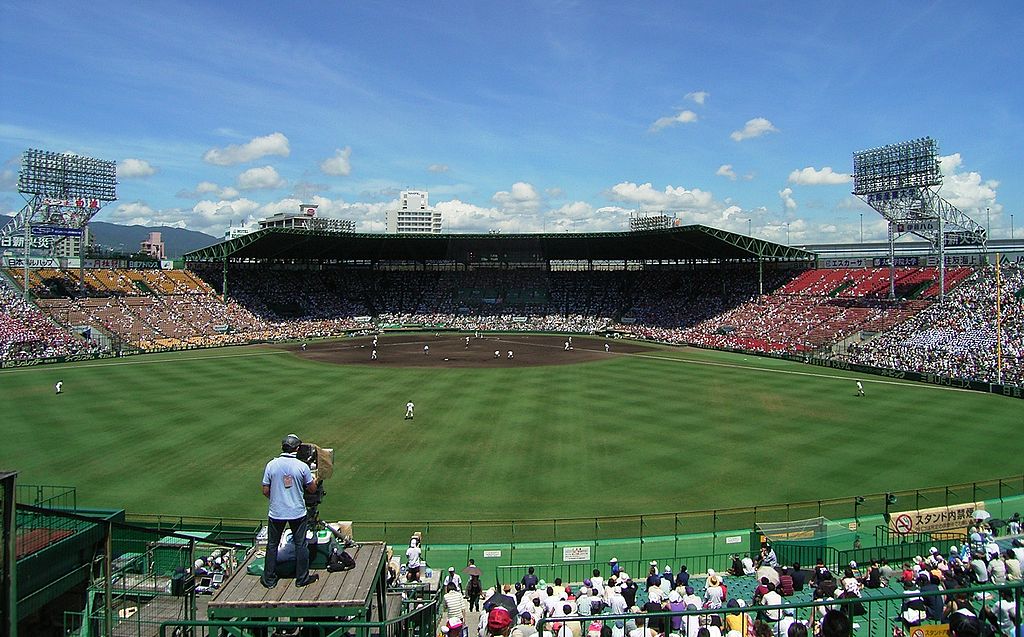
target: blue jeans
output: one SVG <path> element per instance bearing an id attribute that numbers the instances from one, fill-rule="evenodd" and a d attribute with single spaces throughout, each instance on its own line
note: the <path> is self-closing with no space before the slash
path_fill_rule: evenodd
<path id="1" fill-rule="evenodd" d="M 277 567 L 278 547 L 286 525 L 292 529 L 292 541 L 295 557 L 295 564 L 296 582 L 300 584 L 305 583 L 309 576 L 309 556 L 306 544 L 307 516 L 299 518 L 290 520 L 276 520 L 268 517 L 268 541 L 265 559 L 264 571 L 261 579 L 264 586 L 269 588 L 275 586 L 278 580 Z"/>

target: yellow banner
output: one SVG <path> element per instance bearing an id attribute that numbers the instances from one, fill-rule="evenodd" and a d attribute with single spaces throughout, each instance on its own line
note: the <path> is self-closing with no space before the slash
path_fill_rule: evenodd
<path id="1" fill-rule="evenodd" d="M 915 533 L 967 528 L 975 521 L 975 511 L 984 510 L 986 504 L 982 502 L 955 505 L 897 512 L 890 513 L 889 529 L 892 532 L 904 535 Z"/>
<path id="2" fill-rule="evenodd" d="M 948 624 L 940 624 L 936 625 L 923 625 L 909 628 L 908 633 L 909 637 L 947 637 L 949 626 Z"/>

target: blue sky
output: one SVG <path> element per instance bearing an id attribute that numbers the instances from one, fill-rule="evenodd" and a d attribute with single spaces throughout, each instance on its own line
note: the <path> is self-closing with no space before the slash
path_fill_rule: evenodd
<path id="1" fill-rule="evenodd" d="M 26 148 L 74 152 L 119 162 L 119 198 L 97 215 L 98 220 L 178 226 L 213 233 L 309 202 L 319 203 L 322 215 L 356 220 L 358 231 L 382 231 L 385 210 L 404 188 L 427 189 L 451 232 L 608 231 L 626 229 L 630 213 L 666 211 L 680 219 L 794 244 L 858 240 L 863 212 L 865 240 L 884 238 L 884 222 L 849 192 L 853 151 L 929 135 L 939 141 L 945 179 L 941 194 L 984 225 L 990 217 L 993 237 L 1009 237 L 1010 213 L 1021 212 L 1020 154 L 1024 144 L 1020 36 L 1024 31 L 1024 5 L 1011 2 L 528 2 L 60 2 L 11 0 L 0 7 L 0 212 L 12 214 L 25 205 L 16 187 L 19 158 Z"/>

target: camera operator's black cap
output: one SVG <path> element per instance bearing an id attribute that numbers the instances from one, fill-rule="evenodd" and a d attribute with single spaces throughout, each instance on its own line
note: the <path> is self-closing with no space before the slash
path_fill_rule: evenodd
<path id="1" fill-rule="evenodd" d="M 286 452 L 295 452 L 302 443 L 298 436 L 294 434 L 289 434 L 284 437 L 281 444 L 282 446 L 282 450 Z"/>

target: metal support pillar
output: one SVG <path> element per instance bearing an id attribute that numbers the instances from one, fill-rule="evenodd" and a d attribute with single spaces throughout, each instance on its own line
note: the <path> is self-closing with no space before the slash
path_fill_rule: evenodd
<path id="1" fill-rule="evenodd" d="M 227 303 L 228 285 L 228 260 L 226 255 L 223 260 L 222 271 L 222 298 L 223 302 Z"/>
<path id="2" fill-rule="evenodd" d="M 0 637 L 17 637 L 18 614 L 17 610 L 16 563 L 16 517 L 15 513 L 16 497 L 15 483 L 17 472 L 11 471 L 0 471 L 0 494 L 3 506 L 2 535 L 3 543 L 0 549 L 0 594 Z"/>
<path id="3" fill-rule="evenodd" d="M 30 300 L 29 275 L 30 238 L 30 221 L 26 218 L 24 229 L 24 281 L 23 298 L 26 302 Z"/>
<path id="4" fill-rule="evenodd" d="M 763 257 L 759 252 L 758 257 L 758 267 L 759 289 L 759 295 L 764 295 L 763 278 Z"/>
<path id="5" fill-rule="evenodd" d="M 939 299 L 940 303 L 944 302 L 945 298 L 945 243 L 943 217 L 939 214 L 938 221 L 938 241 L 940 290 Z"/>
<path id="6" fill-rule="evenodd" d="M 891 220 L 888 225 L 889 260 L 889 300 L 895 299 L 895 255 L 893 222 Z"/>

